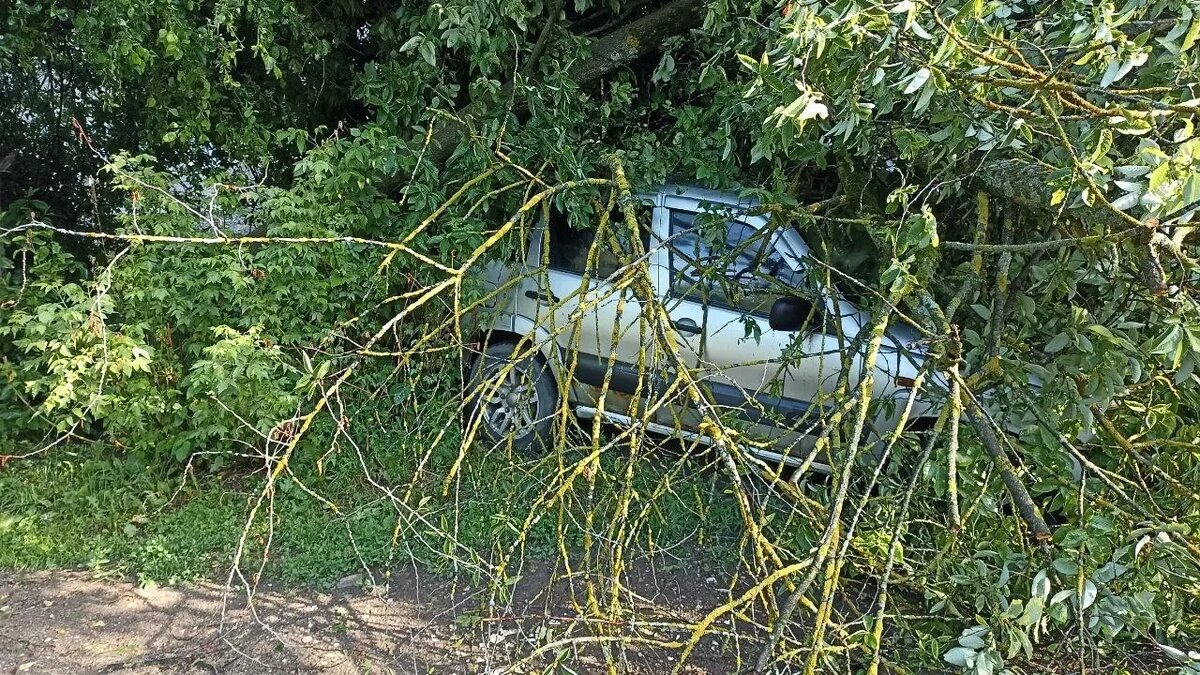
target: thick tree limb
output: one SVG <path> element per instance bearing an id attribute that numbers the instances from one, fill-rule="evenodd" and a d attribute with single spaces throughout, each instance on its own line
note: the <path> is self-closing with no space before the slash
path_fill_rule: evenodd
<path id="1" fill-rule="evenodd" d="M 973 175 L 980 185 L 995 197 L 1037 213 L 1056 214 L 1059 208 L 1052 204 L 1054 189 L 1050 186 L 1051 169 L 1015 158 L 985 163 Z M 1070 217 L 1090 223 L 1103 225 L 1116 229 L 1128 228 L 1130 224 L 1110 209 L 1100 206 L 1093 206 L 1069 211 Z"/>
<path id="2" fill-rule="evenodd" d="M 701 25 L 705 16 L 703 0 L 675 0 L 652 13 L 616 30 L 592 44 L 591 57 L 571 67 L 571 76 L 581 85 L 589 83 L 647 54 L 658 51 L 666 38 L 682 34 Z"/>
<path id="3" fill-rule="evenodd" d="M 1029 529 L 1033 539 L 1040 542 L 1051 540 L 1052 534 L 1035 503 L 1018 476 L 1014 467 L 1003 449 L 987 415 L 979 406 L 978 402 L 968 393 L 964 400 L 968 420 L 974 428 L 986 452 L 999 472 L 1019 515 Z"/>

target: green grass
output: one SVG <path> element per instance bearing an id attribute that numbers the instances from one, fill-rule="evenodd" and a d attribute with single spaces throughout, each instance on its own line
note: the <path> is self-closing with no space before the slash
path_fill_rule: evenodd
<path id="1" fill-rule="evenodd" d="M 209 489 L 197 483 L 186 483 L 172 502 L 171 497 L 183 482 L 163 468 L 147 467 L 124 461 L 72 457 L 29 461 L 13 465 L 0 475 L 0 566 L 18 569 L 33 569 L 88 566 L 101 573 L 134 573 L 146 580 L 169 582 L 212 574 L 223 561 L 222 550 L 235 535 L 241 502 L 237 495 L 213 481 Z"/>
<path id="2" fill-rule="evenodd" d="M 143 583 L 167 584 L 226 575 L 251 506 L 262 487 L 261 478 L 249 465 L 227 465 L 220 473 L 183 476 L 182 467 L 167 460 L 152 465 L 104 456 L 104 451 L 77 447 L 17 463 L 0 472 L 0 569 L 91 568 L 97 575 L 134 576 Z M 450 572 L 455 560 L 492 559 L 511 550 L 529 514 L 538 504 L 557 461 L 515 462 L 499 453 L 468 458 L 448 494 L 442 495 L 442 482 L 455 458 L 450 449 L 433 457 L 410 503 L 422 517 L 406 521 L 393 545 L 398 510 L 384 494 L 366 481 L 359 463 L 346 456 L 335 457 L 318 476 L 308 458 L 297 455 L 297 468 L 306 486 L 338 506 L 337 513 L 287 479 L 280 482 L 274 499 L 274 532 L 270 532 L 264 509 L 247 536 L 246 569 L 256 570 L 268 535 L 272 536 L 266 576 L 273 581 L 325 587 L 367 565 L 373 569 L 416 561 L 435 571 Z M 715 477 L 690 469 L 691 476 L 672 478 L 670 488 L 652 502 L 648 499 L 670 467 L 640 464 L 630 489 L 639 494 L 631 509 L 639 524 L 633 545 L 643 550 L 667 547 L 687 539 L 715 559 L 732 559 L 741 531 L 738 515 Z M 569 549 L 581 548 L 583 513 L 595 509 L 594 530 L 606 530 L 623 488 L 626 457 L 615 453 L 602 459 L 593 491 L 582 478 L 565 500 L 565 507 L 549 509 L 524 536 L 524 554 L 537 558 L 556 554 L 560 536 Z M 401 493 L 412 479 L 418 453 L 395 447 L 371 453 L 373 477 Z"/>

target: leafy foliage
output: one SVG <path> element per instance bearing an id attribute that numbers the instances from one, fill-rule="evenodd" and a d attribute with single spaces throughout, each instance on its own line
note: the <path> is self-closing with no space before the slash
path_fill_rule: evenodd
<path id="1" fill-rule="evenodd" d="M 878 669 L 883 622 L 903 628 L 889 639 L 921 660 L 983 674 L 1034 664 L 1069 641 L 1097 640 L 1101 651 L 1160 644 L 1169 657 L 1196 635 L 1200 464 L 1200 331 L 1192 225 L 1200 193 L 1197 69 L 1200 5 L 1163 0 L 734 2 L 356 2 L 17 2 L 0 10 L 0 140 L 0 457 L 37 452 L 66 438 L 131 462 L 191 461 L 216 472 L 234 456 L 259 456 L 297 440 L 294 485 L 340 461 L 347 427 L 364 414 L 399 420 L 413 454 L 428 452 L 449 485 L 460 470 L 455 406 L 459 380 L 454 313 L 484 292 L 467 279 L 462 297 L 423 294 L 479 250 L 503 259 L 521 248 L 525 218 L 496 243 L 500 226 L 542 188 L 608 173 L 603 158 L 615 153 L 642 186 L 673 178 L 741 191 L 813 241 L 839 291 L 878 313 L 892 300 L 933 333 L 940 367 L 958 369 L 1022 430 L 1011 452 L 1020 482 L 1055 525 L 1051 541 L 1028 541 L 1029 523 L 1014 515 L 987 439 L 966 433 L 954 450 L 939 445 L 926 462 L 909 446 L 861 495 L 850 571 L 861 579 L 897 578 L 907 604 L 930 618 L 914 625 L 880 604 L 837 633 L 851 664 Z M 763 517 L 762 532 L 801 559 L 830 544 L 794 504 L 787 517 Z M 598 183 L 551 195 L 583 227 L 605 211 Z M 476 541 L 528 535 L 520 518 L 500 513 L 468 521 Z M 809 667 L 840 668 L 818 631 L 803 657 Z M 622 467 L 600 465 L 601 497 L 621 494 Z M 760 580 L 779 568 L 759 552 L 747 568 Z M 304 416 L 336 389 L 338 411 Z M 803 484 L 825 505 L 837 501 L 833 487 Z M 763 600 L 767 624 L 779 619 L 775 601 Z M 898 466 L 920 466 L 914 486 Z M 430 478 L 411 465 L 413 485 Z"/>

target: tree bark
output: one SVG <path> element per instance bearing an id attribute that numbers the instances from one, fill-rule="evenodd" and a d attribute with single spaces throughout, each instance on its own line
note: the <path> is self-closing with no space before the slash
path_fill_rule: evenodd
<path id="1" fill-rule="evenodd" d="M 1007 202 L 1036 213 L 1055 214 L 1059 207 L 1051 204 L 1054 191 L 1049 182 L 1052 172 L 1049 168 L 1017 159 L 1007 159 L 985 163 L 975 172 L 974 177 L 987 192 Z M 1089 223 L 1099 224 L 1118 229 L 1128 228 L 1129 224 L 1108 208 L 1094 206 L 1068 211 L 1067 216 Z"/>
<path id="2" fill-rule="evenodd" d="M 986 414 L 969 394 L 965 401 L 968 420 L 975 429 L 986 453 L 990 457 L 998 471 L 1021 518 L 1029 529 L 1033 539 L 1040 542 L 1049 541 L 1052 537 L 1052 533 L 1043 518 L 1040 511 L 1016 473 L 1015 469 L 1001 445 Z"/>
<path id="3" fill-rule="evenodd" d="M 571 67 L 571 76 L 581 85 L 587 84 L 640 57 L 659 50 L 663 41 L 667 38 L 700 27 L 705 16 L 703 0 L 675 0 L 646 16 L 616 30 L 593 43 L 590 58 Z"/>

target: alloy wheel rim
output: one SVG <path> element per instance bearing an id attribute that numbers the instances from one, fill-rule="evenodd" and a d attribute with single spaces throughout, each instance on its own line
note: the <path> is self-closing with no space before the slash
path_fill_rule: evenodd
<path id="1" fill-rule="evenodd" d="M 506 364 L 499 364 L 489 370 L 484 386 L 483 419 L 491 431 L 501 437 L 511 434 L 513 438 L 523 437 L 531 431 L 535 424 L 538 402 L 538 394 L 534 383 L 525 370 L 519 366 L 513 366 L 504 374 Z"/>

